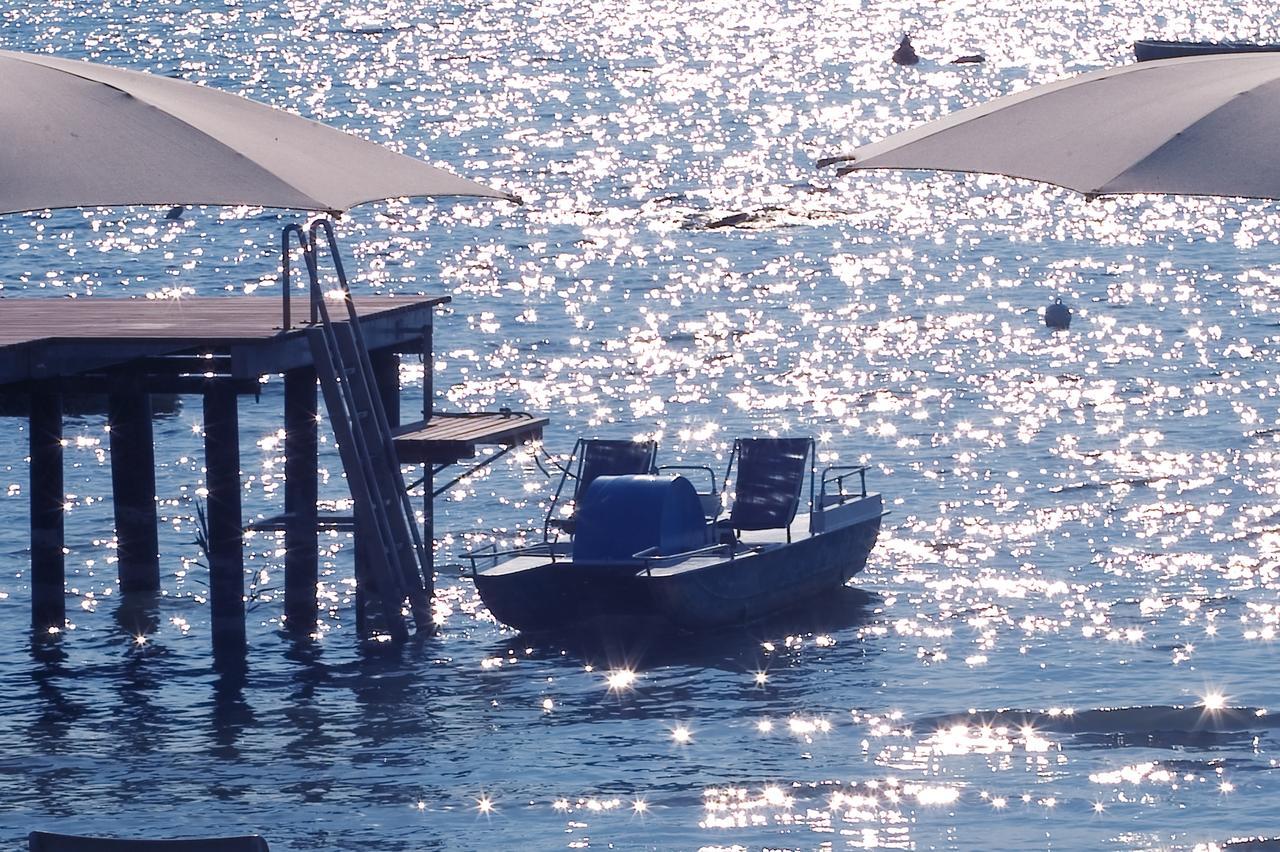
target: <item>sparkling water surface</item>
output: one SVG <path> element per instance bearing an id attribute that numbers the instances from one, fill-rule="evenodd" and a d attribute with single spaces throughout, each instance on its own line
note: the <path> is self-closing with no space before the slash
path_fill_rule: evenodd
<path id="1" fill-rule="evenodd" d="M 437 408 L 478 411 L 504 405 L 551 415 L 543 449 L 507 457 L 437 501 L 440 635 L 390 654 L 360 654 L 354 637 L 350 540 L 325 537 L 321 623 L 314 642 L 281 633 L 281 542 L 261 533 L 246 540 L 250 652 L 245 676 L 214 672 L 195 514 L 204 483 L 199 399 L 187 398 L 156 422 L 164 595 L 123 601 L 116 589 L 107 443 L 101 414 L 67 416 L 68 631 L 34 643 L 29 633 L 26 420 L 0 419 L 0 842 L 17 849 L 30 829 L 124 835 L 263 833 L 275 849 L 585 848 L 1206 849 L 1248 836 L 1280 836 L 1276 662 L 1280 528 L 1277 350 L 1280 217 L 1265 203 L 1154 197 L 1094 201 L 1049 187 L 988 177 L 887 172 L 841 178 L 814 169 L 815 160 L 973 103 L 1073 73 L 1130 61 L 1139 37 L 1278 40 L 1269 5 L 1258 3 L 743 2 L 456 3 L 62 2 L 3 6 L 0 47 L 102 61 L 229 89 L 344 128 L 523 196 L 523 207 L 482 200 L 396 201 L 359 207 L 338 224 L 359 293 L 451 295 L 435 328 Z M 494 623 L 461 570 L 464 552 L 538 526 L 555 481 L 546 474 L 579 435 L 658 437 L 663 461 L 724 463 L 734 436 L 812 433 L 825 461 L 867 464 L 891 511 L 866 570 L 846 593 L 762 625 L 706 637 L 629 636 L 611 641 L 529 639 Z M 159 208 L 20 214 L 0 218 L 0 297 L 278 295 L 278 229 L 302 215 L 245 208 L 190 209 L 175 223 Z M 241 407 L 246 521 L 282 510 L 282 381 L 272 376 Z M 321 451 L 326 506 L 348 498 L 330 438 Z M 1076 314 L 1070 332 L 1047 332 L 1040 313 L 1059 294 Z M 420 409 L 423 364 L 404 360 L 405 412 Z M 897 68 L 888 55 L 908 30 L 923 61 Z M 948 64 L 976 52 L 985 65 Z"/>

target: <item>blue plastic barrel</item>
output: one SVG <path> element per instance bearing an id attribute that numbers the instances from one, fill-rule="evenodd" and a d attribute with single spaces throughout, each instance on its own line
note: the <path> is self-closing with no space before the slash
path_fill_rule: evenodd
<path id="1" fill-rule="evenodd" d="M 578 509 L 573 554 L 574 562 L 613 562 L 632 559 L 635 554 L 656 547 L 665 555 L 699 548 L 707 542 L 707 529 L 701 505 L 693 485 L 681 476 L 623 475 L 598 477 L 589 487 Z"/>

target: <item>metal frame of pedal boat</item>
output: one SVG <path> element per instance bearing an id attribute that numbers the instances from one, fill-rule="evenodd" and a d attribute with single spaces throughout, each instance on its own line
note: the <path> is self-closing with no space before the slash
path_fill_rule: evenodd
<path id="1" fill-rule="evenodd" d="M 565 466 L 555 465 L 561 469 L 561 476 L 547 508 L 542 527 L 542 541 L 522 547 L 501 551 L 496 550 L 496 545 L 485 545 L 462 556 L 471 563 L 468 575 L 474 579 L 479 570 L 475 564 L 480 560 L 492 561 L 494 568 L 501 560 L 529 556 L 546 556 L 552 563 L 571 558 L 572 548 L 571 543 L 560 543 L 560 533 L 566 531 L 557 527 L 557 520 L 554 516 L 556 508 L 561 502 L 567 482 L 571 479 L 580 483 L 586 461 L 585 447 L 593 441 L 604 439 L 577 438 Z M 649 464 L 652 469 L 657 454 L 657 442 L 650 440 Z M 575 498 L 578 490 L 576 484 L 574 488 Z M 553 537 L 552 531 L 553 527 L 557 530 Z"/>

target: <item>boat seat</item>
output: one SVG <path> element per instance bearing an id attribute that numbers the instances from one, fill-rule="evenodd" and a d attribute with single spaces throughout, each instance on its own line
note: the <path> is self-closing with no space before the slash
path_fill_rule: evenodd
<path id="1" fill-rule="evenodd" d="M 736 441 L 730 460 L 730 470 L 737 461 L 737 476 L 734 501 L 731 508 L 727 526 L 737 533 L 748 530 L 786 529 L 788 543 L 791 539 L 790 526 L 798 511 L 813 445 L 813 438 L 743 438 Z"/>
<path id="2" fill-rule="evenodd" d="M 714 525 L 723 510 L 722 494 L 717 486 L 717 480 L 714 470 L 707 465 L 673 464 L 659 466 L 657 470 L 658 474 L 678 472 L 682 476 L 689 478 L 694 474 L 706 474 L 709 480 L 709 484 L 706 491 L 696 491 L 704 517 L 708 525 Z"/>
<path id="3" fill-rule="evenodd" d="M 580 439 L 575 446 L 573 455 L 577 461 L 576 473 L 573 473 L 573 459 L 564 477 L 574 476 L 576 480 L 573 495 L 573 512 L 569 516 L 557 518 L 548 515 L 546 527 L 554 527 L 572 535 L 576 526 L 577 510 L 592 483 L 601 476 L 646 475 L 656 473 L 655 463 L 657 448 L 656 440 L 636 441 L 624 439 Z M 555 509 L 554 499 L 550 511 Z"/>
<path id="4" fill-rule="evenodd" d="M 78 836 L 37 831 L 33 831 L 28 836 L 29 852 L 269 852 L 267 843 L 261 836 L 253 835 L 216 838 L 144 839 Z"/>

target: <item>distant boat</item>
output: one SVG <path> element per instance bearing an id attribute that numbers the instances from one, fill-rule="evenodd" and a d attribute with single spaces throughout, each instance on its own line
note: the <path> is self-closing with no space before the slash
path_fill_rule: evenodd
<path id="1" fill-rule="evenodd" d="M 713 473 L 709 492 L 701 493 L 682 475 L 635 473 L 598 475 L 581 487 L 594 471 L 617 463 L 580 462 L 571 544 L 550 540 L 531 549 L 487 555 L 495 564 L 471 573 L 481 598 L 497 621 L 524 631 L 564 630 L 589 625 L 610 629 L 622 619 L 656 620 L 691 632 L 750 622 L 838 590 L 863 567 L 875 543 L 884 512 L 881 495 L 866 492 L 864 467 L 834 467 L 817 476 L 812 438 L 738 440 L 729 465 L 738 464 L 736 499 L 727 517 L 722 517 Z M 809 513 L 799 512 L 806 478 L 809 482 Z M 854 478 L 860 485 L 846 490 L 845 479 Z M 638 460 L 641 466 L 651 463 L 650 455 Z"/>
<path id="2" fill-rule="evenodd" d="M 1272 52 L 1280 51 L 1280 44 L 1259 44 L 1244 42 L 1203 42 L 1156 40 L 1148 39 L 1134 42 L 1133 49 L 1138 62 L 1175 58 L 1232 53 Z"/>

